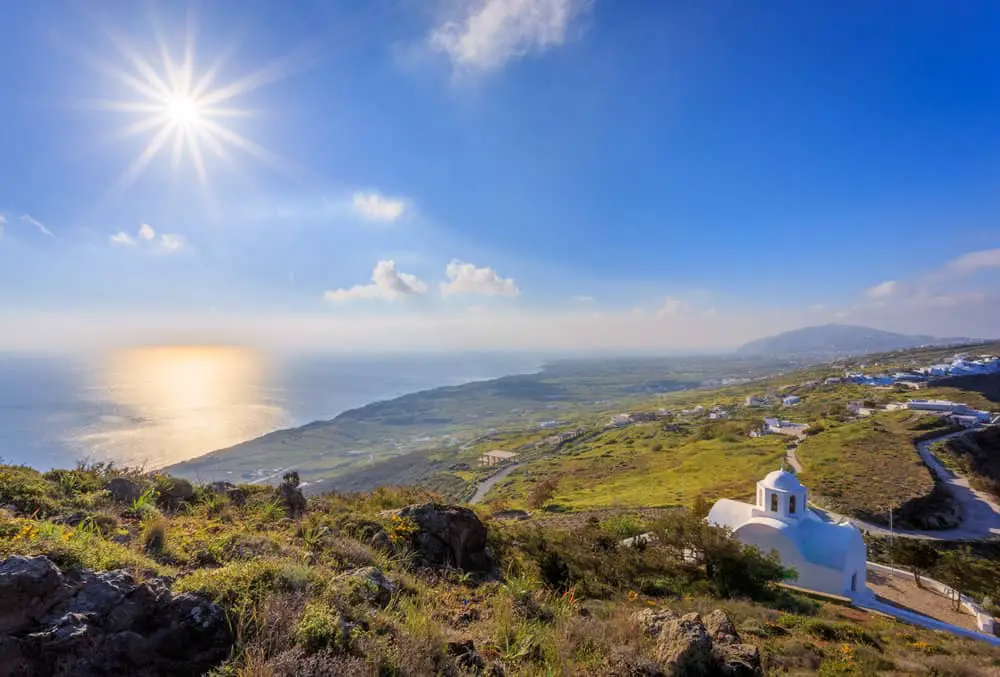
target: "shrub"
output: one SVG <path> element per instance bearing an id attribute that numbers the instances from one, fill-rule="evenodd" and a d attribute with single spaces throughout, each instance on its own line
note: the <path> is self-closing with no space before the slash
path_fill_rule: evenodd
<path id="1" fill-rule="evenodd" d="M 11 504 L 21 513 L 30 514 L 51 515 L 59 512 L 59 505 L 56 499 L 58 491 L 55 485 L 45 480 L 41 473 L 34 469 L 23 466 L 0 466 L 0 504 Z"/>
<path id="2" fill-rule="evenodd" d="M 267 560 L 258 560 L 243 562 L 231 562 L 217 569 L 199 569 L 180 579 L 175 585 L 175 591 L 201 592 L 229 609 L 244 609 L 249 605 L 260 603 L 271 592 L 295 592 L 305 590 L 314 582 L 312 572 L 308 567 Z"/>
<path id="3" fill-rule="evenodd" d="M 310 603 L 305 609 L 296 627 L 294 635 L 295 642 L 301 646 L 307 653 L 313 653 L 326 648 L 342 651 L 346 651 L 349 646 L 351 637 L 350 629 L 338 614 L 328 606 L 320 603 Z"/>
<path id="4" fill-rule="evenodd" d="M 141 540 L 146 551 L 157 554 L 162 553 L 165 545 L 166 537 L 167 521 L 161 516 L 152 516 L 143 521 Z"/>
<path id="5" fill-rule="evenodd" d="M 557 484 L 555 480 L 549 479 L 541 482 L 536 485 L 529 496 L 528 501 L 529 507 L 536 509 L 541 507 L 555 495 Z"/>

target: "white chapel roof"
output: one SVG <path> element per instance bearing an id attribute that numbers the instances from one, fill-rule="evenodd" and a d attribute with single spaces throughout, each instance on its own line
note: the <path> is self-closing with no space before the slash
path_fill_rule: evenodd
<path id="1" fill-rule="evenodd" d="M 734 530 L 745 523 L 752 517 L 753 505 L 735 500 L 722 498 L 718 500 L 712 508 L 707 517 L 707 521 L 718 526 L 727 527 Z"/>
<path id="2" fill-rule="evenodd" d="M 782 469 L 782 470 L 771 471 L 760 483 L 762 487 L 784 491 L 799 491 L 805 489 L 795 474 Z"/>

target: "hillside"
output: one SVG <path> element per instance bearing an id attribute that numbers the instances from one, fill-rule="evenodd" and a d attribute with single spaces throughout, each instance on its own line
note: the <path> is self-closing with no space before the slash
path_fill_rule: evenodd
<path id="1" fill-rule="evenodd" d="M 255 480 L 280 476 L 280 470 L 294 467 L 306 480 L 331 479 L 361 471 L 369 475 L 372 465 L 422 451 L 455 450 L 492 430 L 535 427 L 547 422 L 567 425 L 665 394 L 715 384 L 726 378 L 748 379 L 797 367 L 800 363 L 791 360 L 749 357 L 652 358 L 571 360 L 552 363 L 539 373 L 513 376 L 428 390 L 350 410 L 328 420 L 276 432 L 167 468 L 169 472 L 194 480 Z"/>
<path id="2" fill-rule="evenodd" d="M 489 512 L 433 503 L 435 497 L 416 490 L 381 489 L 373 493 L 302 498 L 292 477 L 280 488 L 245 485 L 196 486 L 173 478 L 97 466 L 40 473 L 26 468 L 0 467 L 0 649 L 4 674 L 109 674 L 310 677 L 337 675 L 420 677 L 427 675 L 579 676 L 812 674 L 989 675 L 1000 660 L 1000 648 L 921 629 L 775 586 L 787 575 L 774 560 L 739 544 L 687 511 L 673 511 L 651 522 L 638 513 L 590 520 L 568 532 L 541 522 L 525 525 L 492 518 Z M 658 536 L 654 544 L 638 549 L 618 546 L 618 539 L 648 529 Z M 996 571 L 983 569 L 983 592 L 995 593 Z"/>
<path id="3" fill-rule="evenodd" d="M 736 354 L 746 356 L 805 356 L 817 358 L 826 358 L 884 352 L 925 346 L 973 343 L 980 339 L 962 338 L 942 338 L 924 335 L 905 335 L 861 326 L 830 324 L 802 328 L 749 342 L 737 349 Z"/>

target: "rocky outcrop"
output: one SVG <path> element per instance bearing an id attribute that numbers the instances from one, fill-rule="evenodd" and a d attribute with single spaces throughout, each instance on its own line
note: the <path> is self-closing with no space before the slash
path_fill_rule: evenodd
<path id="1" fill-rule="evenodd" d="M 138 500 L 147 488 L 145 484 L 137 480 L 125 477 L 117 477 L 110 480 L 105 487 L 115 502 L 123 504 L 130 504 Z"/>
<path id="2" fill-rule="evenodd" d="M 121 675 L 152 677 L 163 675 L 201 675 L 227 657 L 233 640 L 220 606 L 194 595 L 170 593 L 168 580 L 154 577 L 140 584 L 127 571 L 91 572 L 63 572 L 45 557 L 11 556 L 0 564 L 0 677 L 14 676 L 78 675 L 82 677 Z"/>
<path id="3" fill-rule="evenodd" d="M 207 490 L 213 493 L 227 496 L 232 504 L 238 507 L 242 506 L 246 503 L 247 497 L 247 491 L 238 487 L 232 483 L 224 481 L 218 481 L 206 485 Z"/>
<path id="4" fill-rule="evenodd" d="M 679 616 L 668 610 L 655 610 L 647 609 L 636 614 L 635 619 L 648 634 L 657 638 L 656 656 L 662 667 L 664 674 L 678 676 L 724 675 L 734 677 L 758 677 L 763 675 L 759 651 L 755 645 L 743 643 L 729 616 L 723 610 L 714 610 L 704 620 L 697 612 Z"/>
<path id="5" fill-rule="evenodd" d="M 388 605 L 397 589 L 397 585 L 392 581 L 379 569 L 373 566 L 369 566 L 353 570 L 340 575 L 336 579 L 347 583 L 353 597 L 362 602 L 373 605 L 383 607 Z"/>
<path id="6" fill-rule="evenodd" d="M 421 564 L 431 567 L 455 567 L 464 571 L 489 574 L 495 570 L 495 562 L 487 546 L 487 530 L 473 510 L 459 506 L 427 503 L 407 506 L 397 511 L 390 511 L 389 515 L 397 517 L 405 524 L 412 524 L 414 528 L 406 535 L 409 545 L 417 555 Z"/>
<path id="7" fill-rule="evenodd" d="M 181 478 L 167 477 L 160 484 L 160 494 L 159 498 L 162 503 L 174 507 L 191 500 L 195 494 L 194 486 L 188 480 Z"/>

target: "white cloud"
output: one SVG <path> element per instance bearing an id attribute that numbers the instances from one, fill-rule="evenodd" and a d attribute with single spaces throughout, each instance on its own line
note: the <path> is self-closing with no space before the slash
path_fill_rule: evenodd
<path id="1" fill-rule="evenodd" d="M 168 254 L 176 253 L 184 249 L 186 245 L 186 240 L 183 236 L 175 234 L 162 234 L 157 243 L 157 248 L 161 251 Z"/>
<path id="2" fill-rule="evenodd" d="M 0 241 L 2 241 L 4 233 L 4 226 L 6 225 L 7 221 L 6 217 L 2 214 L 0 214 Z"/>
<path id="3" fill-rule="evenodd" d="M 596 303 L 596 298 L 592 296 L 584 295 L 573 296 L 571 300 L 575 303 L 587 304 Z"/>
<path id="4" fill-rule="evenodd" d="M 164 254 L 173 254 L 183 251 L 187 246 L 186 238 L 180 234 L 164 233 L 157 236 L 156 232 L 150 225 L 142 223 L 135 237 L 126 232 L 120 231 L 109 237 L 110 245 L 122 247 L 134 247 L 138 245 L 147 250 Z"/>
<path id="5" fill-rule="evenodd" d="M 459 4 L 460 10 L 455 17 L 436 27 L 427 38 L 430 49 L 446 54 L 456 70 L 471 70 L 488 71 L 502 67 L 509 60 L 564 44 L 567 40 L 571 22 L 590 7 L 590 0 L 467 0 Z"/>
<path id="6" fill-rule="evenodd" d="M 35 227 L 43 234 L 49 237 L 55 238 L 54 233 L 38 220 L 27 214 L 25 214 L 20 217 L 21 221 Z"/>
<path id="7" fill-rule="evenodd" d="M 970 252 L 955 259 L 946 264 L 944 268 L 947 272 L 962 274 L 969 273 L 982 269 L 989 268 L 1000 267 L 1000 248 L 985 250 Z"/>
<path id="8" fill-rule="evenodd" d="M 884 299 L 896 294 L 899 290 L 899 283 L 893 280 L 889 280 L 881 283 L 870 288 L 866 291 L 867 296 L 872 299 Z"/>
<path id="9" fill-rule="evenodd" d="M 369 220 L 387 222 L 395 222 L 406 210 L 406 202 L 397 198 L 389 198 L 374 192 L 358 192 L 353 195 L 352 206 L 356 213 Z"/>
<path id="10" fill-rule="evenodd" d="M 473 264 L 453 260 L 447 265 L 445 273 L 449 281 L 441 283 L 441 291 L 446 296 L 456 294 L 474 294 L 486 296 L 517 296 L 520 292 L 512 278 L 503 278 L 490 267 L 478 267 Z"/>
<path id="11" fill-rule="evenodd" d="M 110 244 L 118 246 L 133 246 L 137 243 L 134 238 L 126 232 L 120 231 L 110 237 Z"/>
<path id="12" fill-rule="evenodd" d="M 425 294 L 427 290 L 427 285 L 415 276 L 410 274 L 397 271 L 395 262 L 391 260 L 378 261 L 373 271 L 370 284 L 362 285 L 356 285 L 347 289 L 340 289 L 324 292 L 324 299 L 333 302 L 340 302 L 371 299 L 390 300 Z"/>

